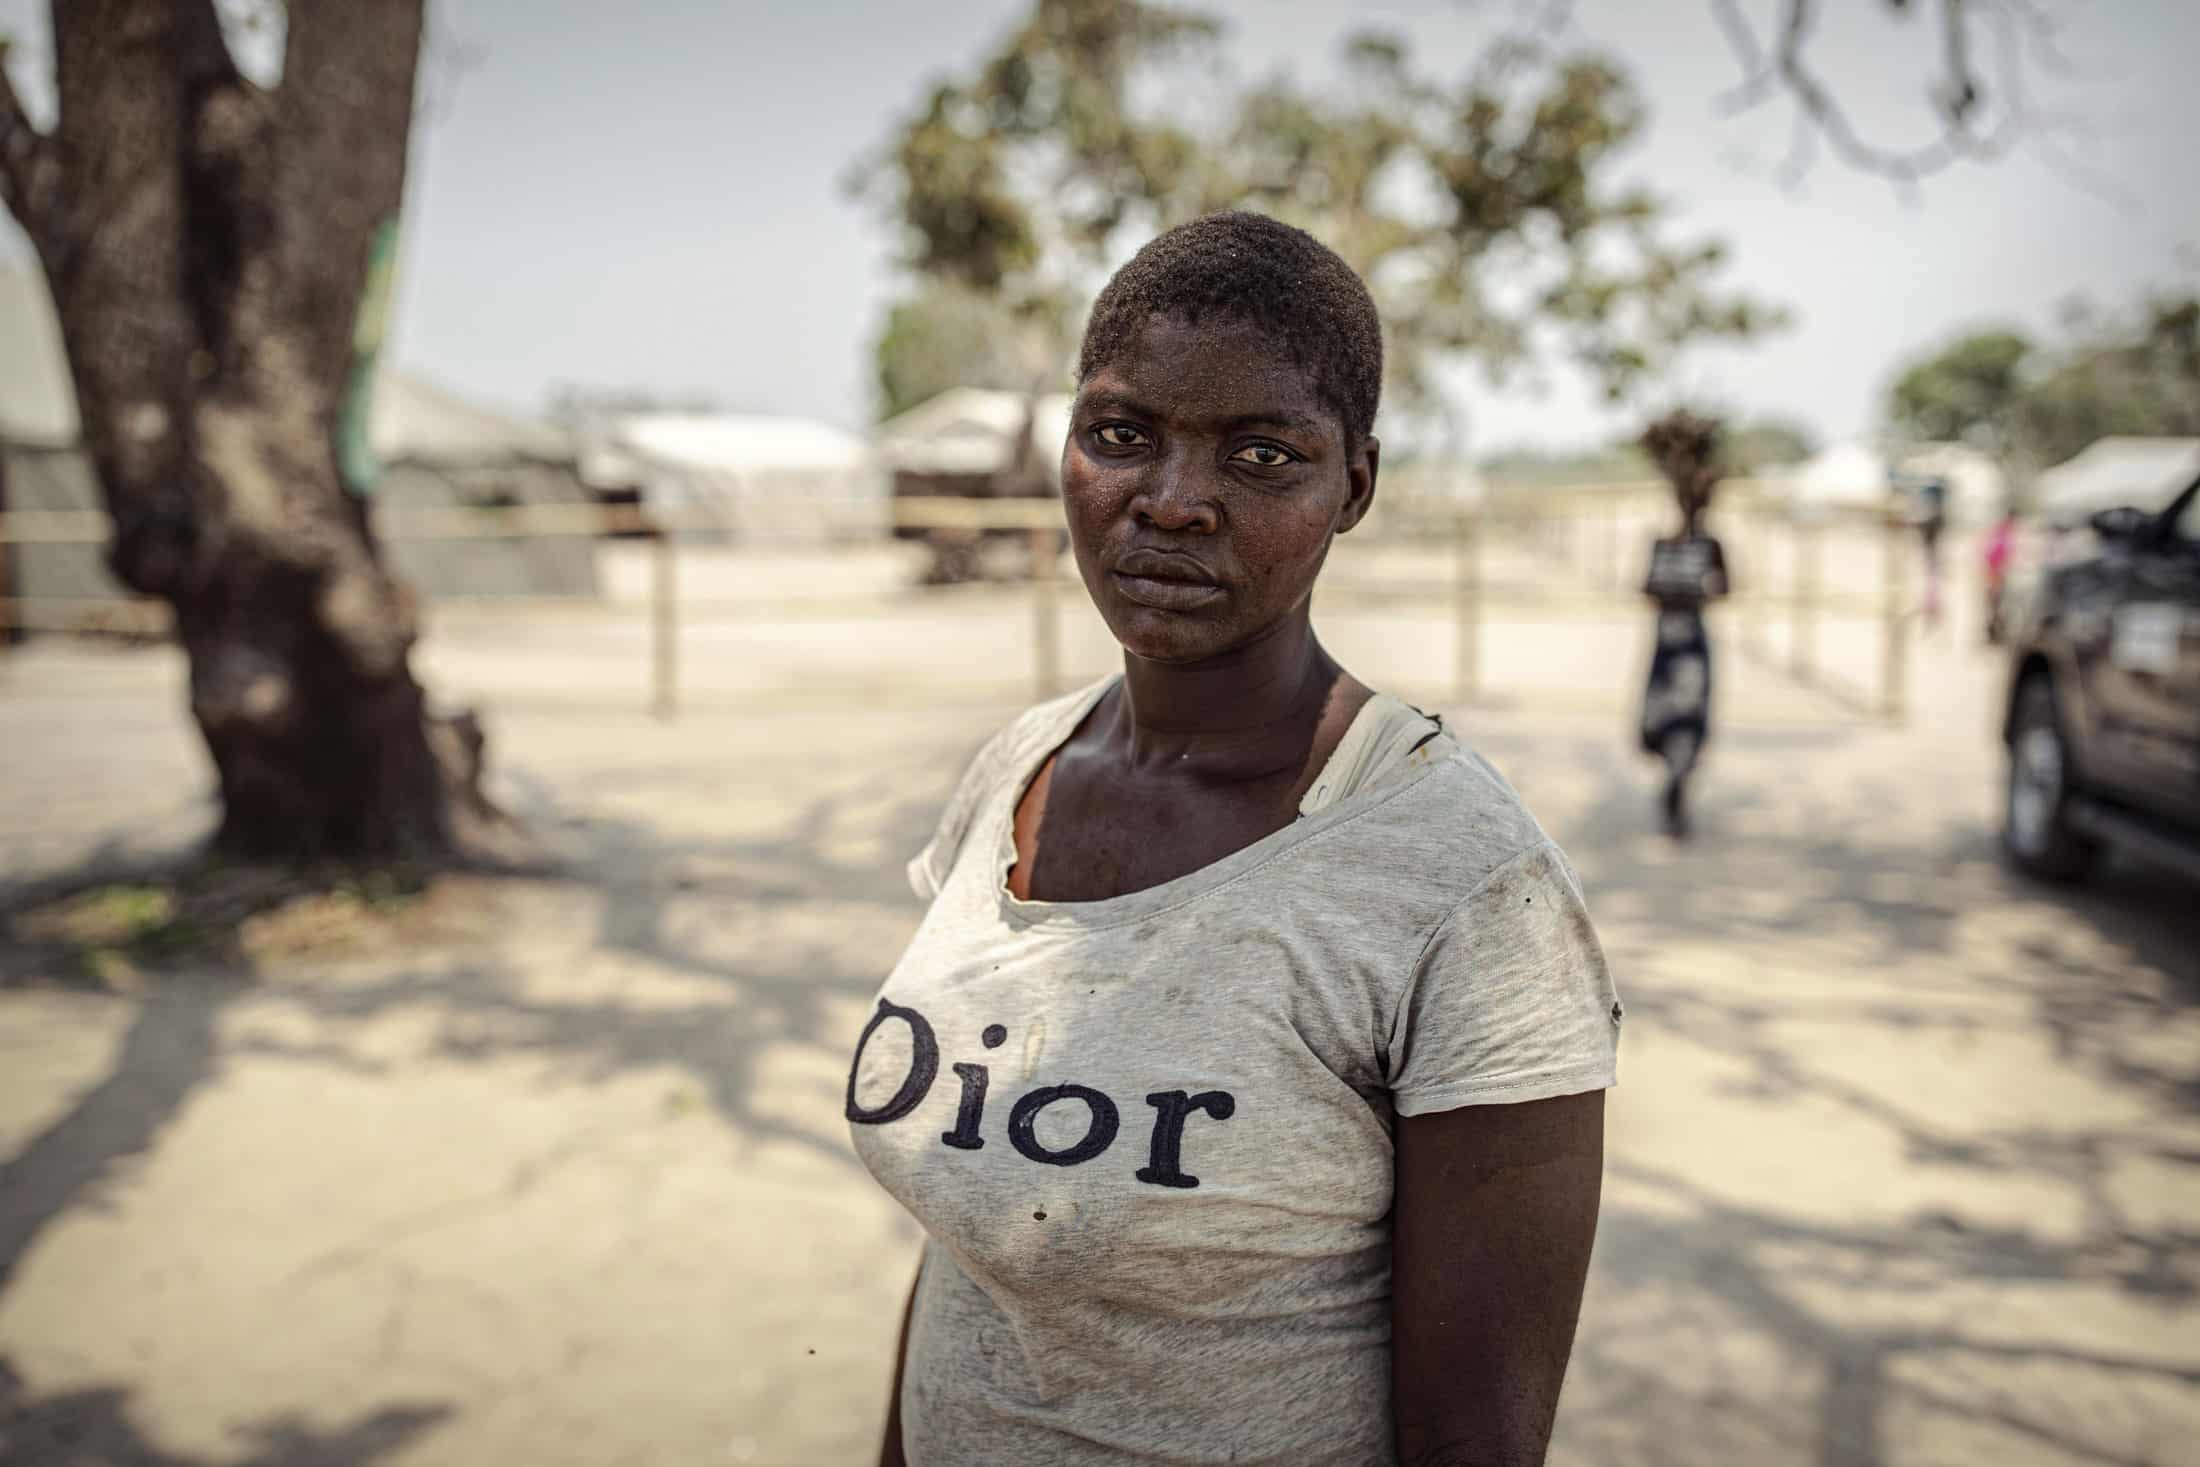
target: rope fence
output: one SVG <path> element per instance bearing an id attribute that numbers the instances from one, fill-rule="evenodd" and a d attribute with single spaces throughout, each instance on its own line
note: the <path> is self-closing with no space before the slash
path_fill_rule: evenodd
<path id="1" fill-rule="evenodd" d="M 1323 605 L 1365 609 L 1448 608 L 1453 638 L 1451 694 L 1464 704 L 1484 697 L 1481 638 L 1493 602 L 1507 615 L 1532 619 L 1607 618 L 1642 601 L 1627 572 L 1671 501 L 1660 483 L 1626 483 L 1516 492 L 1473 503 L 1411 500 L 1385 508 L 1377 546 L 1429 550 L 1436 574 L 1323 577 Z M 1912 599 L 1907 576 L 1917 541 L 1905 523 L 1875 506 L 1796 516 L 1746 481 L 1728 481 L 1719 511 L 1729 542 L 1742 550 L 1741 589 L 1726 602 L 1746 654 L 1772 665 L 1766 632 L 1777 619 L 1787 626 L 1785 674 L 1861 712 L 1895 723 L 1905 716 Z M 376 513 L 376 533 L 385 541 L 647 538 L 650 707 L 661 718 L 679 714 L 682 626 L 715 617 L 834 618 L 889 613 L 915 596 L 944 597 L 998 585 L 760 597 L 683 598 L 679 592 L 684 535 L 724 533 L 727 519 L 716 507 L 559 504 L 484 508 L 386 508 Z M 1062 690 L 1063 515 L 1057 500 L 908 497 L 888 501 L 893 529 L 1021 536 L 1036 694 L 1047 698 Z M 163 638 L 172 630 L 167 606 L 154 598 L 20 597 L 0 581 L 0 654 L 11 630 Z M 20 511 L 0 514 L 0 546 L 104 545 L 111 522 L 100 512 Z M 1818 626 L 1829 617 L 1878 621 L 1876 689 L 1865 691 L 1834 676 L 1819 658 Z M 1822 574 L 1825 535 L 1862 530 L 1880 540 L 1878 585 L 1870 590 L 1830 587 Z M 1508 535 L 1546 560 L 1570 565 L 1576 580 L 1493 581 L 1485 572 L 1488 545 Z M 573 609 L 573 598 L 439 597 L 436 604 L 547 612 Z M 732 543 L 751 548 L 774 541 L 745 531 Z"/>

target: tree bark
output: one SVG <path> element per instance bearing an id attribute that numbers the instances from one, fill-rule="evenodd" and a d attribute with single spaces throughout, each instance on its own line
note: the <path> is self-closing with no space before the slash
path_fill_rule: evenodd
<path id="1" fill-rule="evenodd" d="M 424 0 L 290 0 L 283 77 L 272 91 L 244 79 L 227 49 L 211 0 L 52 0 L 59 119 L 41 136 L 0 85 L 0 191 L 38 250 L 55 300 L 88 450 L 114 525 L 109 561 L 124 584 L 170 603 L 191 670 L 191 707 L 216 768 L 223 808 L 219 845 L 250 857 L 382 859 L 440 854 L 492 812 L 478 793 L 481 735 L 473 720 L 431 721 L 408 659 L 418 630 L 414 599 L 384 564 L 365 502 L 345 487 L 336 441 L 372 249 L 400 209 Z"/>

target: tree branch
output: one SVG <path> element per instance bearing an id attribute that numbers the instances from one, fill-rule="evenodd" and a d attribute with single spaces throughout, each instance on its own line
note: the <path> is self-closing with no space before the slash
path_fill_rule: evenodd
<path id="1" fill-rule="evenodd" d="M 1852 166 L 1882 174 L 1899 182 L 1912 183 L 1953 163 L 1958 152 L 1946 136 L 1920 148 L 1905 151 L 1885 149 L 1864 141 L 1826 85 L 1807 64 L 1806 53 L 1818 17 L 1817 0 L 1786 0 L 1785 17 L 1772 63 L 1786 90 L 1837 155 Z"/>
<path id="2" fill-rule="evenodd" d="M 57 115 L 50 140 L 67 182 L 48 199 L 33 234 L 53 296 L 76 391 L 83 438 L 117 527 L 110 561 L 124 583 L 151 593 L 171 592 L 190 571 L 194 489 L 190 471 L 192 364 L 202 336 L 190 302 L 173 284 L 188 277 L 185 251 L 192 232 L 182 147 L 196 101 L 205 88 L 234 73 L 211 0 L 53 0 L 51 11 Z"/>
<path id="3" fill-rule="evenodd" d="M 395 218 L 401 204 L 424 23 L 424 0 L 291 0 L 282 82 L 275 94 L 273 216 L 282 234 L 277 248 L 285 320 L 309 356 L 300 364 L 316 391 L 332 392 L 342 383 L 371 248 L 381 227 Z"/>
<path id="4" fill-rule="evenodd" d="M 2075 70 L 2059 47 L 2056 20 L 2042 0 L 1915 0 L 1934 5 L 1938 26 L 1938 65 L 1931 98 L 1941 129 L 1932 141 L 1908 148 L 1889 147 L 1866 139 L 1809 60 L 1822 0 L 1781 0 L 1774 31 L 1762 38 L 1738 0 L 1706 0 L 1742 73 L 1742 80 L 1720 100 L 1720 111 L 1729 117 L 1784 94 L 1796 108 L 1796 129 L 1785 159 L 1772 173 L 1789 190 L 1799 185 L 1822 145 L 1844 165 L 1884 176 L 1903 190 L 1960 161 L 1991 162 L 2030 142 L 2048 165 L 2079 186 L 2117 203 L 2129 194 L 2075 161 L 2053 135 L 2075 131 L 2070 121 L 2034 111 L 2028 99 L 2027 76 L 2034 70 L 2066 76 Z M 1983 70 L 1974 50 L 1983 24 L 1996 43 L 1989 68 Z M 1913 0 L 1881 0 L 1893 12 L 1912 8 Z"/>
<path id="5" fill-rule="evenodd" d="M 1744 80 L 1718 101 L 1719 110 L 1726 115 L 1734 115 L 1757 106 L 1774 94 L 1778 88 L 1779 74 L 1768 58 L 1752 26 L 1740 9 L 1738 0 L 1709 0 L 1713 15 L 1743 71 Z"/>

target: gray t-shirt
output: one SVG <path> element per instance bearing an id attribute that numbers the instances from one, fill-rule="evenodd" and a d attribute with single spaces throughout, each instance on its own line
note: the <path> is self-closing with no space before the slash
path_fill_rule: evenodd
<path id="1" fill-rule="evenodd" d="M 1353 792 L 1223 860 L 1160 886 L 1093 903 L 1022 901 L 1008 893 L 1015 799 L 1110 685 L 1105 683 L 1029 711 L 978 753 L 910 876 L 932 907 L 884 986 L 851 1062 L 847 1109 L 859 1157 L 928 1230 L 904 1370 L 902 1433 L 913 1467 L 1039 1467 L 1095 1463 L 1390 1464 L 1389 1345 L 1393 1116 L 1586 1092 L 1614 1085 L 1620 1006 L 1570 868 L 1500 775 L 1441 733 Z"/>

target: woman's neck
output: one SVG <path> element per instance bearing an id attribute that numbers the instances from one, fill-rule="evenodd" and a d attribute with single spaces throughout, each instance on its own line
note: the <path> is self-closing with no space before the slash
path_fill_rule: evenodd
<path id="1" fill-rule="evenodd" d="M 1126 653 L 1123 693 L 1111 738 L 1127 761 L 1138 767 L 1174 767 L 1203 778 L 1251 779 L 1302 764 L 1329 702 L 1349 680 L 1316 640 L 1304 607 L 1262 638 L 1220 656 L 1189 664 L 1157 663 Z"/>

